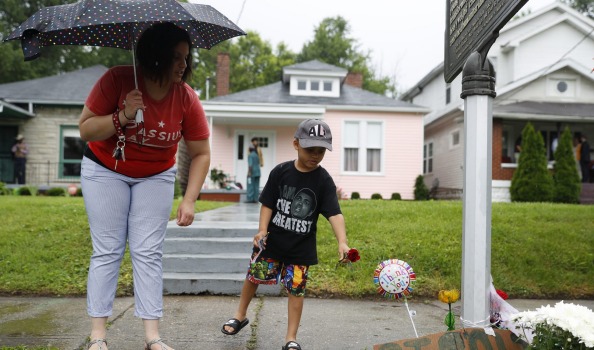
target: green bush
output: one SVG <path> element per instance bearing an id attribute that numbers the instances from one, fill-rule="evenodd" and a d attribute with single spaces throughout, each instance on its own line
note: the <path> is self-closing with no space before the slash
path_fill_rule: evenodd
<path id="1" fill-rule="evenodd" d="M 572 136 L 570 130 L 566 127 L 561 136 L 554 154 L 555 161 L 553 177 L 554 183 L 554 194 L 553 201 L 560 203 L 579 203 L 581 188 L 580 178 L 577 171 L 576 162 L 573 151 L 572 142 Z"/>
<path id="2" fill-rule="evenodd" d="M 424 182 L 424 178 L 422 175 L 418 175 L 415 182 L 414 189 L 414 199 L 417 200 L 428 200 L 429 198 L 429 191 L 427 187 Z"/>
<path id="3" fill-rule="evenodd" d="M 391 196 L 391 200 L 400 200 L 402 199 L 400 193 L 392 193 Z"/>
<path id="4" fill-rule="evenodd" d="M 17 189 L 16 194 L 22 196 L 31 196 L 33 191 L 28 187 L 26 186 L 24 186 Z"/>
<path id="5" fill-rule="evenodd" d="M 60 187 L 52 187 L 47 190 L 46 193 L 47 196 L 66 196 L 66 191 L 64 188 Z"/>
<path id="6" fill-rule="evenodd" d="M 552 201 L 554 193 L 554 188 L 553 179 L 547 168 L 546 151 L 543 138 L 541 134 L 535 130 L 531 123 L 527 123 L 522 132 L 522 136 L 521 151 L 517 168 L 514 173 L 512 178 L 510 190 L 511 200 L 514 202 L 548 202 Z"/>
<path id="7" fill-rule="evenodd" d="M 374 200 L 379 200 L 383 199 L 382 195 L 379 193 L 374 193 L 371 195 L 371 199 Z"/>
<path id="8" fill-rule="evenodd" d="M 352 192 L 351 197 L 351 199 L 360 199 L 360 193 L 358 192 Z"/>
<path id="9" fill-rule="evenodd" d="M 83 196 L 82 189 L 81 187 L 78 187 L 75 195 L 73 195 L 77 197 L 81 197 Z"/>
<path id="10" fill-rule="evenodd" d="M 12 194 L 12 190 L 11 189 L 6 187 L 5 184 L 6 183 L 0 182 L 0 195 L 8 195 Z"/>

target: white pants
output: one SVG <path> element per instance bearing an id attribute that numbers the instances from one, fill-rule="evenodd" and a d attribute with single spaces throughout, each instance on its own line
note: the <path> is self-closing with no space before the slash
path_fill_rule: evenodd
<path id="1" fill-rule="evenodd" d="M 119 174 L 104 167 L 83 156 L 81 174 L 81 185 L 89 223 L 93 248 L 89 269 L 87 289 L 87 312 L 92 317 L 106 317 L 111 316 L 121 261 L 128 241 L 133 269 L 135 308 L 135 316 L 144 319 L 158 319 L 162 317 L 163 311 L 162 248 L 173 200 L 176 166 L 159 174 L 144 178 L 132 178 Z"/>

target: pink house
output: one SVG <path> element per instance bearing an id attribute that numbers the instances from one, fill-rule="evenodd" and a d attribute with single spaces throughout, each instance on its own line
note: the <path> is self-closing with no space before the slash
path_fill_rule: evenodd
<path id="1" fill-rule="evenodd" d="M 337 187 L 341 188 L 345 198 L 349 198 L 353 192 L 358 192 L 362 198 L 370 198 L 373 193 L 380 193 L 384 199 L 389 199 L 393 193 L 399 193 L 403 199 L 412 199 L 416 176 L 422 174 L 423 150 L 423 116 L 430 110 L 413 104 L 390 98 L 361 89 L 362 79 L 360 74 L 350 74 L 344 69 L 317 61 L 311 61 L 284 67 L 282 79 L 276 83 L 228 95 L 229 55 L 223 54 L 218 57 L 217 78 L 218 97 L 202 102 L 212 130 L 211 145 L 212 149 L 211 166 L 223 171 L 245 187 L 247 172 L 247 152 L 253 137 L 258 139 L 263 152 L 264 164 L 262 170 L 261 187 L 265 184 L 271 169 L 278 163 L 296 158 L 296 153 L 292 146 L 293 135 L 298 124 L 304 119 L 316 118 L 325 120 L 333 131 L 333 152 L 327 152 L 322 165 L 333 177 Z M 216 188 L 215 184 L 207 180 L 206 188 Z"/>

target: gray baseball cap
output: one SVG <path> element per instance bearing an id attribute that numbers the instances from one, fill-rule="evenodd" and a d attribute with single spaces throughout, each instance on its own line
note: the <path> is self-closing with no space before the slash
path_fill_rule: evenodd
<path id="1" fill-rule="evenodd" d="M 299 144 L 302 148 L 323 147 L 331 151 L 332 151 L 332 136 L 330 128 L 324 121 L 317 119 L 309 119 L 301 122 L 296 130 L 294 137 L 299 140 Z"/>

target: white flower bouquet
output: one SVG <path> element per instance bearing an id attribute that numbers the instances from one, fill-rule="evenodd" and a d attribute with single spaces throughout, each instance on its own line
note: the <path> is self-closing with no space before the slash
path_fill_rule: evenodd
<path id="1" fill-rule="evenodd" d="M 568 350 L 579 350 L 594 349 L 594 312 L 586 307 L 570 303 L 566 304 L 561 301 L 553 307 L 549 305 L 536 309 L 536 311 L 530 311 L 520 312 L 512 316 L 518 328 L 521 328 L 524 332 L 523 338 L 531 344 L 528 349 L 545 350 L 557 349 Z"/>

